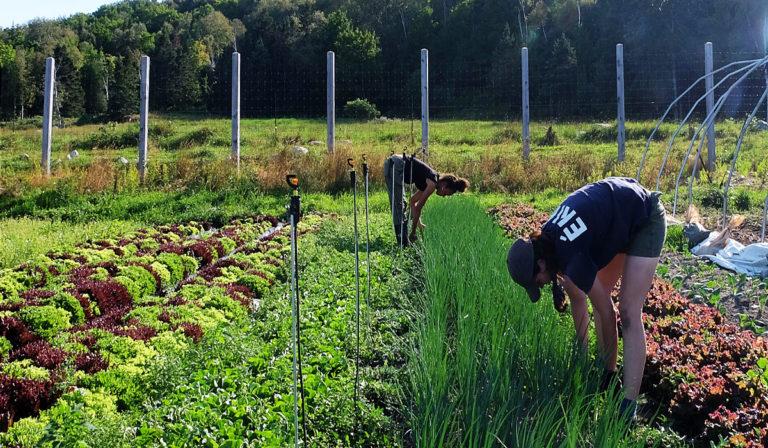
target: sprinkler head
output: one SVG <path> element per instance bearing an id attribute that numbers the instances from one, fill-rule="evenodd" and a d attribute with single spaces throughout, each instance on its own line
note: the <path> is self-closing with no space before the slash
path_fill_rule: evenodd
<path id="1" fill-rule="evenodd" d="M 299 180 L 298 176 L 294 175 L 287 175 L 286 177 L 286 181 L 289 186 L 292 190 L 294 190 L 298 189 L 299 185 Z"/>

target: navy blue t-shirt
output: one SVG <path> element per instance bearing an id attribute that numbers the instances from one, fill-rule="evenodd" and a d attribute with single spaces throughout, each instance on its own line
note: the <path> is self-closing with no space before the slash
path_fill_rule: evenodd
<path id="1" fill-rule="evenodd" d="M 579 288 L 587 294 L 591 289 L 598 271 L 607 265 L 618 254 L 626 251 L 635 232 L 646 223 L 653 209 L 652 195 L 634 179 L 613 177 L 583 187 L 567 197 L 542 228 L 542 232 L 548 235 L 554 242 L 560 270 L 566 276 Z"/>

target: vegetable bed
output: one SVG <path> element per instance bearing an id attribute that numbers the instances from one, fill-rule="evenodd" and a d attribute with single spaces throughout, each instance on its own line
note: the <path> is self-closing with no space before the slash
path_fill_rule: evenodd
<path id="1" fill-rule="evenodd" d="M 662 415 L 669 418 L 673 428 L 695 446 L 708 447 L 714 442 L 722 447 L 741 447 L 754 448 L 768 446 L 768 344 L 765 339 L 730 322 L 716 308 L 692 302 L 678 293 L 669 283 L 656 278 L 648 295 L 644 309 L 644 319 L 647 335 L 647 360 L 641 392 L 660 410 Z M 523 203 L 512 206 L 502 206 L 491 210 L 507 233 L 514 236 L 528 234 L 532 229 L 530 222 L 543 223 L 548 217 Z M 618 301 L 618 289 L 613 298 Z"/>
<path id="2" fill-rule="evenodd" d="M 131 379 L 142 373 L 145 365 L 155 358 L 180 352 L 201 338 L 205 332 L 247 313 L 280 274 L 281 258 L 287 247 L 287 240 L 272 217 L 256 217 L 237 221 L 215 230 L 204 224 L 194 223 L 145 229 L 119 239 L 91 242 L 66 253 L 50 253 L 18 267 L 0 273 L 0 430 L 11 429 L 1 437 L 11 444 L 46 425 L 46 412 L 38 419 L 27 419 L 53 406 L 63 396 L 62 406 L 94 394 L 120 408 L 141 392 L 132 386 Z"/>

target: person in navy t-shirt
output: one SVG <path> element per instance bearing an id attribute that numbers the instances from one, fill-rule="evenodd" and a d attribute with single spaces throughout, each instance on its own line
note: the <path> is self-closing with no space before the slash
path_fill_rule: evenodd
<path id="1" fill-rule="evenodd" d="M 621 277 L 619 305 L 624 343 L 624 398 L 621 411 L 634 418 L 646 357 L 645 335 L 642 320 L 642 310 L 647 292 L 650 288 L 666 234 L 665 211 L 657 192 L 649 192 L 632 178 L 608 178 L 601 181 L 587 185 L 568 196 L 539 231 L 534 232 L 529 239 L 518 239 L 509 250 L 507 264 L 513 280 L 524 287 L 533 303 L 540 299 L 542 286 L 552 282 L 555 305 L 561 312 L 565 309 L 561 284 L 570 299 L 572 315 L 580 343 L 584 349 L 588 348 L 589 316 L 586 301 L 587 296 L 593 307 L 599 349 L 606 371 L 603 378 L 610 380 L 616 373 L 618 339 L 616 311 L 610 295 Z"/>

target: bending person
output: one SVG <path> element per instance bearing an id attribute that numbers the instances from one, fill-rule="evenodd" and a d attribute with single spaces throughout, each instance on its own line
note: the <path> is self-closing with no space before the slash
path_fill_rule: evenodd
<path id="1" fill-rule="evenodd" d="M 431 195 L 435 193 L 439 196 L 450 196 L 457 192 L 464 192 L 469 186 L 469 182 L 452 174 L 446 174 L 440 175 L 426 163 L 413 157 L 402 157 L 398 155 L 392 155 L 384 161 L 384 176 L 389 197 L 393 220 L 393 225 L 398 244 L 406 246 L 416 238 L 416 230 L 425 228 L 420 218 L 423 207 Z M 405 214 L 405 184 L 412 184 L 418 189 L 409 200 L 410 213 L 412 224 L 412 228 L 408 234 L 408 224 Z"/>
<path id="2" fill-rule="evenodd" d="M 646 357 L 645 333 L 642 320 L 642 308 L 653 279 L 666 234 L 665 211 L 657 192 L 649 192 L 633 179 L 623 178 L 609 178 L 586 186 L 568 196 L 547 222 L 528 239 L 521 239 L 515 242 L 508 253 L 508 269 L 513 280 L 525 288 L 530 299 L 535 302 L 540 298 L 542 286 L 552 282 L 555 304 L 559 309 L 558 296 L 562 297 L 558 278 L 571 301 L 571 311 L 580 344 L 586 352 L 589 345 L 588 329 L 589 317 L 586 299 L 590 300 L 594 313 L 598 346 L 605 369 L 604 378 L 615 376 L 618 350 L 617 314 L 610 294 L 621 277 L 619 305 L 624 343 L 624 398 L 621 404 L 621 412 L 633 419 L 636 412 L 636 400 L 640 390 Z"/>

